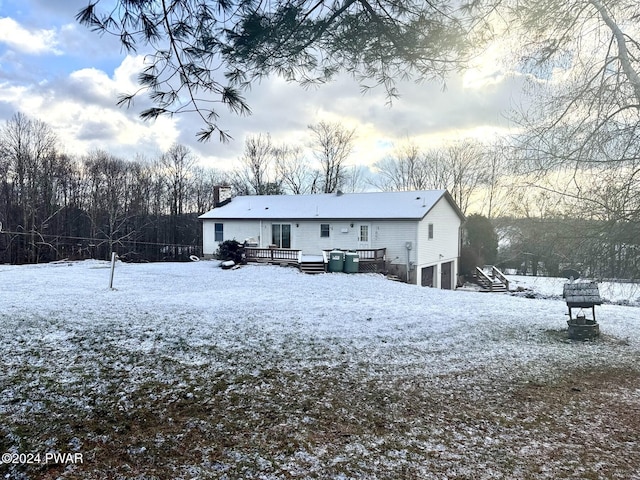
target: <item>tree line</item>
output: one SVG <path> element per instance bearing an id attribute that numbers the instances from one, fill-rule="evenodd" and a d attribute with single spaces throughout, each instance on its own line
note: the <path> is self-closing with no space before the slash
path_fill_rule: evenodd
<path id="1" fill-rule="evenodd" d="M 308 126 L 309 134 L 309 151 L 302 146 L 284 143 L 276 144 L 268 133 L 252 135 L 245 139 L 244 149 L 236 167 L 230 173 L 228 180 L 237 195 L 334 193 L 339 190 L 346 191 L 357 191 L 366 187 L 361 168 L 349 163 L 354 146 L 357 131 L 348 128 L 339 123 L 322 121 Z"/>
<path id="2" fill-rule="evenodd" d="M 114 250 L 121 258 L 133 261 L 184 260 L 201 251 L 201 224 L 196 217 L 214 207 L 214 186 L 231 185 L 234 195 L 329 193 L 339 190 L 356 191 L 358 169 L 347 165 L 356 132 L 336 123 L 320 123 L 309 126 L 312 158 L 305 157 L 301 147 L 274 144 L 267 133 L 249 136 L 235 168 L 225 171 L 200 166 L 198 158 L 185 146 L 176 144 L 155 158 L 137 157 L 122 159 L 100 149 L 80 157 L 61 153 L 55 133 L 45 122 L 17 113 L 0 128 L 0 262 L 19 264 L 45 262 L 67 258 L 92 258 L 107 259 Z"/>
<path id="3" fill-rule="evenodd" d="M 591 278 L 640 279 L 640 190 L 638 160 L 640 154 L 632 153 L 640 144 L 640 137 L 632 145 L 621 141 L 615 160 L 603 158 L 601 152 L 594 152 L 591 161 L 568 158 L 553 165 L 540 166 L 539 161 L 549 162 L 554 158 L 546 152 L 532 148 L 532 141 L 543 141 L 529 133 L 506 137 L 492 145 L 466 141 L 436 149 L 423 149 L 410 142 L 374 165 L 376 172 L 370 183 L 379 190 L 447 189 L 468 219 L 462 249 L 464 273 L 471 274 L 474 267 L 489 263 L 528 274 L 559 276 L 564 269 L 572 268 Z M 481 249 L 473 238 L 478 228 L 478 216 L 483 216 L 484 240 Z M 493 224 L 494 234 L 487 233 L 486 224 Z"/>
<path id="4" fill-rule="evenodd" d="M 199 167 L 193 154 L 185 146 L 175 145 L 156 159 L 122 159 L 103 151 L 95 151 L 79 158 L 60 152 L 55 135 L 47 123 L 16 113 L 0 131 L 0 221 L 2 225 L 0 236 L 0 261 L 10 263 L 34 263 L 70 258 L 108 258 L 112 251 L 129 260 L 154 260 L 187 258 L 200 250 L 200 227 L 196 216 L 213 206 L 213 186 L 221 182 L 218 172 Z"/>

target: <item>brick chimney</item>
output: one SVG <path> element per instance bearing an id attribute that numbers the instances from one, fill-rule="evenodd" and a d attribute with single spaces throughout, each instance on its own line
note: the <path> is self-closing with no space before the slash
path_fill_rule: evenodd
<path id="1" fill-rule="evenodd" d="M 230 202 L 232 197 L 231 192 L 231 186 L 214 186 L 214 208 L 219 207 L 225 205 Z"/>

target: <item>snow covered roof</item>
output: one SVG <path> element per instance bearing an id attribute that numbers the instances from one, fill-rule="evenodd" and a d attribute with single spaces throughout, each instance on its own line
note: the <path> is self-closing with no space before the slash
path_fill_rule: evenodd
<path id="1" fill-rule="evenodd" d="M 439 200 L 444 199 L 450 203 L 461 219 L 465 218 L 449 194 L 446 190 L 430 190 L 426 191 L 392 192 L 348 193 L 297 195 L 236 196 L 231 201 L 200 216 L 201 219 L 332 219 L 411 219 L 420 220 L 430 211 Z"/>

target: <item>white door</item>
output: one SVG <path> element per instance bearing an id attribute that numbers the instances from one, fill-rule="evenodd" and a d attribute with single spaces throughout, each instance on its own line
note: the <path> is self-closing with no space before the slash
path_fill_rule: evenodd
<path id="1" fill-rule="evenodd" d="M 370 224 L 359 224 L 357 232 L 358 234 L 358 244 L 357 249 L 369 249 L 371 244 L 370 241 Z"/>

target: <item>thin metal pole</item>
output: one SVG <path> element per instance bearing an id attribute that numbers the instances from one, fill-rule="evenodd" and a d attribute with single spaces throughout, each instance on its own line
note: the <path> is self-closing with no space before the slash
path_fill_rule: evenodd
<path id="1" fill-rule="evenodd" d="M 112 252 L 111 261 L 110 281 L 109 286 L 110 289 L 113 289 L 113 285 L 114 275 L 116 256 L 116 252 Z"/>

